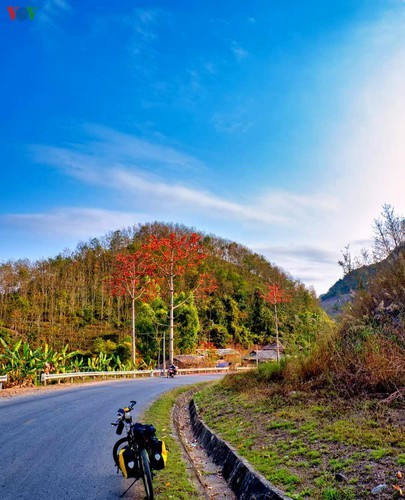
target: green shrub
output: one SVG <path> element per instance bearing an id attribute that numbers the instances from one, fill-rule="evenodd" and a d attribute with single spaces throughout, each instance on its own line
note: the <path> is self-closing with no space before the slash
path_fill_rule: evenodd
<path id="1" fill-rule="evenodd" d="M 273 362 L 259 363 L 258 367 L 257 375 L 260 381 L 279 381 L 283 379 L 285 374 L 286 364 L 285 358 L 282 358 L 279 363 L 272 361 Z"/>

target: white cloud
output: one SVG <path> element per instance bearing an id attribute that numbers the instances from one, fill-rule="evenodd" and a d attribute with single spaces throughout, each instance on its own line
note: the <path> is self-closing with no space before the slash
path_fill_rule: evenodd
<path id="1" fill-rule="evenodd" d="M 71 6 L 67 0 L 46 0 L 43 5 L 44 10 L 50 14 L 57 13 L 61 12 L 59 11 L 64 11 L 71 10 Z"/>
<path id="2" fill-rule="evenodd" d="M 215 129 L 220 132 L 225 132 L 231 134 L 242 134 L 249 130 L 254 124 L 247 118 L 242 110 L 237 110 L 237 111 L 226 113 L 220 112 L 214 113 L 212 119 Z"/>
<path id="3" fill-rule="evenodd" d="M 331 194 L 318 193 L 298 194 L 286 191 L 279 190 L 277 191 L 270 191 L 259 196 L 258 203 L 266 211 L 271 212 L 286 211 L 291 219 L 296 219 L 310 216 L 314 217 L 314 212 L 318 214 L 320 213 L 324 214 L 328 213 L 332 216 L 336 216 L 339 210 L 340 205 L 337 197 Z"/>
<path id="4" fill-rule="evenodd" d="M 55 27 L 57 26 L 56 22 L 61 16 L 67 12 L 71 11 L 70 3 L 66 0 L 46 0 L 43 4 L 39 9 L 38 22 L 51 27 Z"/>
<path id="5" fill-rule="evenodd" d="M 150 173 L 134 168 L 130 170 L 119 164 L 115 164 L 108 167 L 100 167 L 95 165 L 104 165 L 105 161 L 83 154 L 59 148 L 44 147 L 38 150 L 43 162 L 62 168 L 67 174 L 91 185 L 102 186 L 107 189 L 114 189 L 122 194 L 126 193 L 132 195 L 137 193 L 144 196 L 143 201 L 147 203 L 152 203 L 155 209 L 167 207 L 177 207 L 193 212 L 205 209 L 209 212 L 216 209 L 215 216 L 224 217 L 236 217 L 242 220 L 258 222 L 266 224 L 288 222 L 284 216 L 267 213 L 259 208 L 251 207 L 222 199 L 204 190 L 194 189 L 175 182 L 164 181 L 159 177 Z M 132 197 L 132 204 L 138 200 Z"/>
<path id="6" fill-rule="evenodd" d="M 156 38 L 156 33 L 154 32 L 154 28 L 161 14 L 159 10 L 153 9 L 135 9 L 134 14 L 135 23 L 134 24 L 135 32 L 143 39 L 147 41 L 152 40 Z"/>
<path id="7" fill-rule="evenodd" d="M 92 124 L 84 127 L 91 137 L 88 141 L 75 144 L 70 144 L 66 147 L 57 147 L 45 145 L 35 145 L 30 148 L 33 154 L 34 160 L 60 168 L 70 175 L 74 175 L 90 182 L 95 175 L 98 167 L 112 168 L 116 165 L 124 165 L 137 168 L 141 167 L 152 173 L 164 172 L 179 173 L 185 178 L 190 173 L 203 172 L 205 168 L 204 164 L 193 156 L 179 151 L 175 148 L 162 143 L 165 138 L 160 137 L 160 142 L 152 142 L 132 135 L 119 132 L 106 127 Z"/>
<path id="8" fill-rule="evenodd" d="M 383 202 L 392 204 L 398 213 L 405 213 L 405 120 L 405 12 L 386 15 L 374 23 L 364 23 L 342 36 L 336 48 L 326 44 L 322 52 L 318 52 L 309 70 L 312 78 L 312 87 L 304 91 L 306 98 L 313 98 L 313 105 L 319 108 L 311 117 L 319 143 L 301 157 L 303 178 L 313 176 L 310 191 L 298 193 L 270 191 L 268 199 L 264 193 L 258 195 L 257 204 L 267 211 L 287 214 L 290 222 L 289 231 L 284 227 L 272 231 L 252 232 L 245 238 L 244 243 L 262 253 L 270 260 L 286 269 L 295 277 L 316 288 L 318 293 L 324 293 L 342 274 L 337 262 L 341 257 L 340 251 L 348 244 L 353 255 L 359 255 L 361 248 L 372 248 L 372 220 L 379 216 Z M 310 171 L 316 168 L 315 175 Z"/>
<path id="9" fill-rule="evenodd" d="M 61 207 L 47 213 L 25 213 L 4 215 L 0 216 L 0 221 L 7 225 L 15 226 L 19 228 L 28 229 L 36 234 L 80 238 L 87 238 L 105 233 L 111 230 L 120 229 L 124 227 L 132 226 L 140 222 L 145 222 L 150 219 L 144 214 L 132 212 L 124 212 L 94 208 L 83 208 Z"/>
<path id="10" fill-rule="evenodd" d="M 90 185 L 101 186 L 105 189 L 118 191 L 123 197 L 126 193 L 126 202 L 137 208 L 140 204 L 155 211 L 187 212 L 222 219 L 235 220 L 239 223 L 270 226 L 275 225 L 292 225 L 301 217 L 315 210 L 336 210 L 336 202 L 331 196 L 319 195 L 300 195 L 284 191 L 269 191 L 252 199 L 241 199 L 237 201 L 223 198 L 209 191 L 202 186 L 195 187 L 196 183 L 195 177 L 187 186 L 183 169 L 177 177 L 172 171 L 172 166 L 183 167 L 190 165 L 196 169 L 202 163 L 190 156 L 168 147 L 152 143 L 103 128 L 91 127 L 101 141 L 68 148 L 37 146 L 33 148 L 37 161 L 59 168 L 66 174 Z M 178 176 L 183 180 L 178 182 Z M 204 165 L 203 169 L 208 170 Z"/>
<path id="11" fill-rule="evenodd" d="M 336 259 L 337 255 L 335 251 L 332 251 L 326 248 L 309 246 L 304 244 L 297 244 L 293 246 L 268 246 L 266 245 L 262 246 L 258 245 L 254 247 L 257 252 L 264 253 L 269 256 L 271 261 L 278 263 L 281 257 L 285 261 L 289 260 L 294 261 L 299 260 L 300 262 L 311 263 L 313 262 L 319 264 L 336 264 L 337 260 Z"/>
<path id="12" fill-rule="evenodd" d="M 100 157 L 118 158 L 121 161 L 127 161 L 132 163 L 133 161 L 152 162 L 164 164 L 166 168 L 169 166 L 175 167 L 184 171 L 184 169 L 196 169 L 200 170 L 204 167 L 203 163 L 191 155 L 179 151 L 173 147 L 139 138 L 133 135 L 127 134 L 105 127 L 98 125 L 92 124 L 85 127 L 96 141 L 86 143 L 84 147 L 84 152 L 89 152 Z"/>
<path id="13" fill-rule="evenodd" d="M 285 216 L 281 214 L 273 214 L 265 211 L 258 207 L 240 204 L 220 198 L 206 191 L 193 189 L 179 184 L 153 180 L 124 170 L 116 170 L 113 174 L 113 179 L 111 179 L 117 189 L 125 189 L 135 191 L 140 191 L 158 199 L 162 202 L 171 204 L 180 205 L 187 209 L 192 211 L 196 208 L 200 209 L 215 210 L 216 217 L 230 217 L 235 218 L 239 221 L 248 221 L 267 224 L 288 222 Z"/>
<path id="14" fill-rule="evenodd" d="M 323 237 L 331 241 L 340 241 L 341 249 L 344 243 L 370 239 L 372 220 L 378 216 L 383 203 L 389 203 L 395 206 L 398 212 L 403 212 L 405 208 L 404 186 L 405 182 L 405 92 L 405 15 L 394 17 L 390 15 L 371 26 L 363 27 L 353 36 L 346 57 L 342 62 L 343 66 L 350 62 L 350 74 L 346 74 L 346 93 L 344 118 L 336 130 L 328 139 L 328 143 L 323 153 L 325 164 L 325 177 L 320 181 L 324 184 L 326 192 L 335 193 L 339 196 L 341 207 L 339 214 L 333 221 L 326 218 L 322 227 Z"/>
<path id="15" fill-rule="evenodd" d="M 319 164 L 319 172 L 316 179 L 318 193 L 324 192 L 324 199 L 318 197 L 318 210 L 310 195 L 306 196 L 302 203 L 308 202 L 312 208 L 305 207 L 304 212 L 297 204 L 297 224 L 294 237 L 282 238 L 292 249 L 307 246 L 326 249 L 336 256 L 336 262 L 340 257 L 340 252 L 348 243 L 353 254 L 357 256 L 362 247 L 370 247 L 372 243 L 372 222 L 379 214 L 383 203 L 391 203 L 399 213 L 405 212 L 405 121 L 405 15 L 394 16 L 389 14 L 373 24 L 362 25 L 348 35 L 344 46 L 340 44 L 334 53 L 328 50 L 313 68 L 313 75 L 323 84 L 319 91 L 327 96 L 328 105 L 335 106 L 339 101 L 341 114 L 326 113 L 327 119 L 319 127 L 321 147 L 313 151 L 313 156 L 309 161 Z M 341 275 L 341 270 L 333 260 L 311 264 L 311 255 L 294 257 L 294 250 L 278 256 L 277 261 L 296 276 L 315 286 L 318 292 L 325 292 Z M 267 255 L 271 259 L 271 251 Z"/>
<path id="16" fill-rule="evenodd" d="M 231 44 L 230 48 L 235 57 L 238 61 L 241 61 L 245 59 L 249 56 L 249 52 L 239 45 L 236 41 L 232 41 Z"/>

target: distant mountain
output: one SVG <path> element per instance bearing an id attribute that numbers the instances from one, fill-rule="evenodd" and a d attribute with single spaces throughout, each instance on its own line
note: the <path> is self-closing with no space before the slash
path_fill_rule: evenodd
<path id="1" fill-rule="evenodd" d="M 405 245 L 402 245 L 396 249 L 385 259 L 379 262 L 367 266 L 363 266 L 352 271 L 336 282 L 328 291 L 328 292 L 320 296 L 321 306 L 330 316 L 335 316 L 340 313 L 344 304 L 350 301 L 353 292 L 360 289 L 367 289 L 370 281 L 385 264 L 401 251 L 404 251 Z"/>
<path id="2" fill-rule="evenodd" d="M 331 297 L 324 299 L 322 295 L 320 298 L 320 302 L 321 306 L 328 315 L 333 318 L 339 315 L 342 311 L 343 306 L 348 302 L 349 302 L 351 297 L 351 293 L 347 293 L 345 294 L 339 295 Z M 341 281 L 343 280 L 338 280 Z"/>

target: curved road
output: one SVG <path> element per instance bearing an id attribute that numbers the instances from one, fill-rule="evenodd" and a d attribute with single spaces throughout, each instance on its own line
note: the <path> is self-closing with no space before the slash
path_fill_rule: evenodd
<path id="1" fill-rule="evenodd" d="M 63 390 L 48 391 L 33 395 L 21 396 L 11 399 L 0 399 L 0 499 L 5 500 L 17 499 L 44 500 L 62 499 L 105 500 L 118 498 L 130 483 L 117 473 L 112 460 L 111 449 L 118 437 L 110 423 L 116 420 L 116 410 L 134 399 L 137 404 L 132 414 L 134 420 L 138 419 L 141 412 L 162 393 L 175 387 L 218 378 L 222 375 L 202 375 L 198 376 L 178 376 L 173 379 L 159 378 L 114 381 L 80 386 Z M 130 490 L 124 498 L 135 498 Z"/>

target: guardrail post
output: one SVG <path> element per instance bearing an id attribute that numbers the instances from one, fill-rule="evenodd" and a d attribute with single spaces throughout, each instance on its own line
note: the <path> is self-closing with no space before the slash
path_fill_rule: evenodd
<path id="1" fill-rule="evenodd" d="M 2 390 L 3 386 L 3 382 L 7 382 L 8 378 L 8 377 L 7 373 L 6 375 L 1 375 L 0 378 L 0 390 Z"/>

